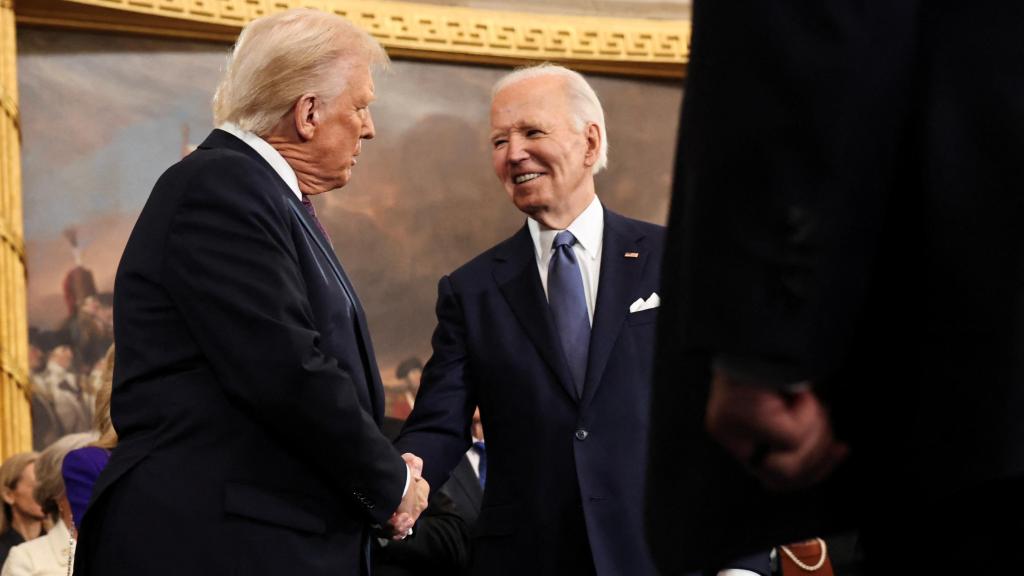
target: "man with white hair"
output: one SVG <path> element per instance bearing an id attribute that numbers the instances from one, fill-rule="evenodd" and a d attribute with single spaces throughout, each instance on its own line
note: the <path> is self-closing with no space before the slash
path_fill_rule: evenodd
<path id="1" fill-rule="evenodd" d="M 432 357 L 425 367 L 415 407 L 396 445 L 424 458 L 424 476 L 433 484 L 442 483 L 472 443 L 470 423 L 477 404 L 487 436 L 487 481 L 472 554 L 473 575 L 654 575 L 642 523 L 651 370 L 664 228 L 627 218 L 606 209 L 595 194 L 594 175 L 607 164 L 608 140 L 600 101 L 582 76 L 561 66 L 543 65 L 513 72 L 494 85 L 491 110 L 492 167 L 516 207 L 528 216 L 526 224 L 514 235 L 440 280 Z"/>
<path id="2" fill-rule="evenodd" d="M 117 354 L 111 414 L 120 438 L 81 524 L 76 573 L 101 575 L 300 574 L 304 576 L 367 574 L 370 527 L 375 525 L 402 538 L 426 504 L 428 485 L 418 476 L 422 463 L 410 454 L 400 456 L 380 430 L 385 402 L 364 311 L 308 198 L 346 185 L 364 141 L 375 136 L 369 106 L 375 97 L 371 69 L 388 59 L 373 38 L 336 15 L 300 8 L 256 20 L 242 31 L 214 100 L 215 129 L 197 150 L 166 171 L 156 184 L 127 245 L 115 279 Z"/>

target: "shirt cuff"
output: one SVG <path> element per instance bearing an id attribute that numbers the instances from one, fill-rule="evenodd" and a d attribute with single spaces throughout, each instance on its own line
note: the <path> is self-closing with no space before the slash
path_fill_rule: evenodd
<path id="1" fill-rule="evenodd" d="M 743 569 L 726 569 L 718 572 L 716 576 L 761 576 L 756 572 Z"/>
<path id="2" fill-rule="evenodd" d="M 411 471 L 408 465 L 406 465 L 406 470 L 407 474 L 405 484 L 405 486 L 403 490 L 402 499 L 404 499 L 408 491 L 411 481 Z"/>

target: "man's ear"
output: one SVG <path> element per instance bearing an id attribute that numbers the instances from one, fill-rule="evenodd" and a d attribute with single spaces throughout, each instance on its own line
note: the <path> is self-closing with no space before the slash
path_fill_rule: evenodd
<path id="1" fill-rule="evenodd" d="M 597 124 L 593 123 L 588 123 L 584 131 L 584 135 L 586 139 L 586 151 L 584 160 L 585 166 L 590 167 L 594 166 L 597 162 L 599 157 L 603 135 Z"/>
<path id="2" fill-rule="evenodd" d="M 315 95 L 311 94 L 303 94 L 296 103 L 293 109 L 293 118 L 296 130 L 301 139 L 305 141 L 312 139 L 320 122 L 321 116 L 322 100 Z"/>

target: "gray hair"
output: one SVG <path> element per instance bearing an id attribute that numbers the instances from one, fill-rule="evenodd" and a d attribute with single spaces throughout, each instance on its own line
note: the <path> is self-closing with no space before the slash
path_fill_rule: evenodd
<path id="1" fill-rule="evenodd" d="M 0 492 L 14 492 L 25 470 L 38 459 L 38 452 L 22 452 L 10 456 L 0 467 Z M 0 516 L 0 535 L 4 534 L 10 529 L 13 518 L 13 508 L 6 501 L 2 501 L 3 512 Z"/>
<path id="2" fill-rule="evenodd" d="M 41 452 L 35 466 L 37 484 L 33 493 L 33 497 L 42 508 L 43 512 L 55 518 L 59 515 L 57 501 L 65 492 L 65 486 L 62 474 L 62 468 L 64 459 L 69 452 L 87 445 L 96 439 L 96 434 L 91 432 L 83 432 L 64 436 L 55 441 Z"/>
<path id="3" fill-rule="evenodd" d="M 374 38 L 341 16 L 312 9 L 296 8 L 254 20 L 243 29 L 228 60 L 225 72 L 213 99 L 214 124 L 233 122 L 242 129 L 264 137 L 304 94 L 312 93 L 328 101 L 342 92 L 346 85 L 346 78 L 337 74 L 340 60 L 347 70 L 363 63 L 373 67 L 388 67 L 388 55 Z"/>
<path id="4" fill-rule="evenodd" d="M 492 88 L 492 101 L 497 94 L 509 86 L 522 81 L 543 76 L 555 76 L 565 79 L 566 95 L 570 100 L 575 118 L 577 131 L 582 131 L 588 123 L 593 123 L 598 127 L 601 134 L 601 142 L 598 159 L 592 169 L 592 174 L 597 174 L 608 165 L 608 137 L 602 105 L 593 89 L 581 74 L 562 66 L 549 63 L 542 64 L 517 69 L 499 79 Z"/>

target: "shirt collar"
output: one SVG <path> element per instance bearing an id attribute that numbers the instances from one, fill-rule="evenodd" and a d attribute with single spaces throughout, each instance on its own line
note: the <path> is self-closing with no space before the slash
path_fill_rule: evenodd
<path id="1" fill-rule="evenodd" d="M 294 171 L 284 158 L 276 149 L 263 139 L 254 133 L 242 129 L 234 123 L 229 122 L 221 124 L 218 128 L 236 137 L 248 145 L 260 155 L 269 164 L 288 186 L 301 202 L 302 195 L 299 189 L 297 177 Z"/>
<path id="2" fill-rule="evenodd" d="M 589 205 L 567 228 L 573 235 L 588 258 L 595 261 L 599 256 L 603 238 L 603 207 L 596 195 Z M 531 217 L 527 223 L 539 263 L 545 263 L 549 257 L 554 237 L 561 231 L 548 228 Z"/>

